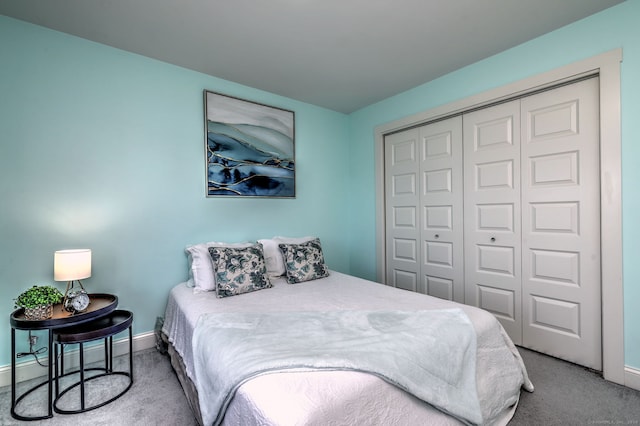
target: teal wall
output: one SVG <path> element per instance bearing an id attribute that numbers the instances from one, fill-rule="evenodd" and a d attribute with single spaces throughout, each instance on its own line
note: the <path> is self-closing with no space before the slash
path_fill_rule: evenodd
<path id="1" fill-rule="evenodd" d="M 625 3 L 356 112 L 348 116 L 0 16 L 0 200 L 0 301 L 0 315 L 6 318 L 13 309 L 12 298 L 35 283 L 52 283 L 53 251 L 63 248 L 89 247 L 93 249 L 93 276 L 85 282 L 90 291 L 118 293 L 122 307 L 135 311 L 135 334 L 152 330 L 156 316 L 162 315 L 168 290 L 187 275 L 184 245 L 211 240 L 239 241 L 281 234 L 292 235 L 315 234 L 321 237 L 330 268 L 376 279 L 374 130 L 377 126 L 614 49 L 623 48 L 622 79 L 623 223 L 625 315 L 625 364 L 640 369 L 640 312 L 633 303 L 640 298 L 640 264 L 635 258 L 640 251 L 640 223 L 635 219 L 640 205 L 640 169 L 635 164 L 640 155 L 640 129 L 636 124 L 640 111 L 640 0 L 629 0 Z M 203 118 L 203 88 L 296 111 L 297 199 L 208 199 L 204 197 Z M 0 366 L 9 364 L 9 327 L 0 327 Z"/>
<path id="2" fill-rule="evenodd" d="M 83 281 L 88 291 L 118 294 L 121 307 L 134 311 L 134 333 L 152 331 L 156 317 L 163 314 L 169 289 L 187 277 L 185 245 L 208 241 L 242 241 L 279 235 L 299 236 L 311 234 L 320 236 L 330 268 L 349 273 L 348 227 L 344 218 L 346 202 L 348 123 L 346 115 L 288 99 L 29 24 L 0 16 L 0 302 L 0 317 L 5 319 L 0 329 L 0 366 L 10 364 L 10 332 L 8 320 L 15 296 L 32 285 L 49 283 L 63 290 L 66 284 L 53 282 L 53 252 L 58 249 L 87 247 L 93 250 L 93 277 Z M 205 198 L 203 88 L 295 111 L 297 176 L 297 197 L 293 199 Z"/>
<path id="3" fill-rule="evenodd" d="M 377 126 L 498 87 L 618 48 L 623 48 L 622 77 L 622 113 L 623 257 L 625 344 L 625 364 L 640 369 L 640 310 L 636 306 L 640 298 L 640 263 L 637 259 L 640 252 L 640 222 L 637 215 L 640 210 L 640 168 L 637 164 L 640 157 L 640 73 L 640 0 L 628 0 L 622 4 L 472 65 L 353 113 L 350 117 L 350 155 L 368 166 L 351 173 L 352 193 L 357 195 L 350 204 L 351 208 L 350 224 L 353 231 L 352 247 L 359 247 L 351 251 L 351 273 L 375 279 L 375 207 L 374 130 Z"/>

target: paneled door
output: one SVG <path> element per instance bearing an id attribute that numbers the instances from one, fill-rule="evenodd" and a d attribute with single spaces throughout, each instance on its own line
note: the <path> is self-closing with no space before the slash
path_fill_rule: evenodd
<path id="1" fill-rule="evenodd" d="M 493 313 L 516 344 L 598 370 L 602 369 L 600 190 L 599 80 L 593 77 L 507 102 L 468 112 L 449 119 L 385 136 L 385 167 L 387 284 L 479 307 Z"/>
<path id="2" fill-rule="evenodd" d="M 419 206 L 420 201 L 419 186 L 419 129 L 411 129 L 385 137 L 385 197 L 387 272 L 386 281 L 387 285 L 412 291 L 417 291 L 420 278 L 420 258 L 421 254 L 420 245 Z"/>
<path id="3" fill-rule="evenodd" d="M 526 347 L 578 363 L 598 370 L 602 370 L 601 349 L 600 194 L 599 169 L 599 83 L 596 77 L 525 98 L 521 101 L 522 128 L 522 178 L 523 326 L 523 339 Z"/>
<path id="4" fill-rule="evenodd" d="M 497 317 L 515 344 L 522 344 L 521 279 L 520 167 L 520 100 L 502 104 L 463 115 L 464 163 L 464 197 L 465 303 L 485 309 Z"/>
<path id="5" fill-rule="evenodd" d="M 385 137 L 385 168 L 387 284 L 407 290 L 415 291 L 448 300 L 464 301 L 463 237 L 462 122 L 460 115 L 451 118 L 393 134 Z"/>
<path id="6" fill-rule="evenodd" d="M 420 128 L 420 164 L 421 182 L 420 199 L 422 255 L 421 280 L 418 291 L 422 293 L 448 300 L 464 303 L 463 232 L 463 183 L 462 160 L 462 116 L 456 116 L 445 120 L 429 124 Z"/>
<path id="7" fill-rule="evenodd" d="M 463 115 L 465 178 L 465 303 L 477 306 L 494 313 L 512 339 L 517 344 L 598 370 L 602 370 L 601 315 L 599 140 L 598 78 L 593 78 Z"/>

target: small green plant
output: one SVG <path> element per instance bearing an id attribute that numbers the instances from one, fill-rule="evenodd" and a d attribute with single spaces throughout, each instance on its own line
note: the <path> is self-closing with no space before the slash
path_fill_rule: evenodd
<path id="1" fill-rule="evenodd" d="M 35 286 L 34 286 L 25 291 L 15 299 L 15 308 L 21 307 L 26 309 L 30 309 L 45 305 L 43 306 L 59 303 L 63 300 L 63 295 L 60 291 L 53 287 L 48 285 L 44 286 Z"/>

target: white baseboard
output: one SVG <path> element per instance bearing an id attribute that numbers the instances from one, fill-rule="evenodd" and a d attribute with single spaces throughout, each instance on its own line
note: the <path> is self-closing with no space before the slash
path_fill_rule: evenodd
<path id="1" fill-rule="evenodd" d="M 636 390 L 640 390 L 640 370 L 630 367 L 625 367 L 625 386 L 632 388 Z"/>
<path id="2" fill-rule="evenodd" d="M 26 380 L 46 376 L 48 372 L 47 368 L 40 365 L 34 360 L 23 362 L 16 365 L 16 382 L 20 382 Z M 133 351 L 136 352 L 155 347 L 156 342 L 155 333 L 152 331 L 133 336 Z M 104 345 L 99 344 L 89 347 L 85 347 L 84 353 L 85 361 L 85 365 L 95 362 L 104 360 Z M 72 351 L 65 351 L 65 370 L 79 366 L 79 355 L 78 346 L 76 345 L 76 349 Z M 113 342 L 113 357 L 128 354 L 128 337 L 124 337 Z M 7 365 L 0 367 L 0 387 L 11 385 L 11 365 Z M 47 355 L 38 358 L 43 365 L 48 365 L 48 354 L 44 354 Z"/>

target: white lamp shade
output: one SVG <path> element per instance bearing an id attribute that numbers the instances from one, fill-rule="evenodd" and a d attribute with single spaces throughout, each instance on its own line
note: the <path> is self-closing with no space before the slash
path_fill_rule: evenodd
<path id="1" fill-rule="evenodd" d="M 91 276 L 91 249 L 75 249 L 73 250 L 62 250 L 54 252 L 54 281 L 70 281 L 84 279 Z"/>

